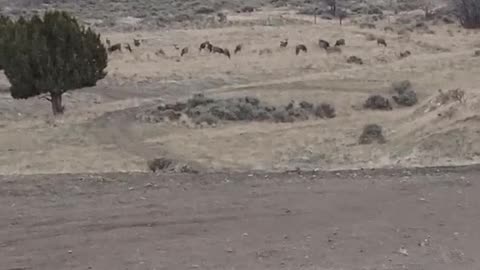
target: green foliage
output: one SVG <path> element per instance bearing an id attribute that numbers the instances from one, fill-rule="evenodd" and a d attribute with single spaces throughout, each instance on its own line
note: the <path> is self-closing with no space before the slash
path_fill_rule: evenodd
<path id="1" fill-rule="evenodd" d="M 107 52 L 101 41 L 100 36 L 90 29 L 80 26 L 75 18 L 64 12 L 58 11 L 46 12 L 42 19 L 36 15 L 29 19 L 21 18 L 14 23 L 7 19 L 0 19 L 0 63 L 4 68 L 5 73 L 11 84 L 10 92 L 13 98 L 23 99 L 46 93 L 51 93 L 52 101 L 54 96 L 60 96 L 67 91 L 84 87 L 94 86 L 96 82 L 106 76 L 105 69 L 107 65 Z"/>
<path id="2" fill-rule="evenodd" d="M 3 58 L 4 53 L 3 49 L 6 43 L 9 39 L 9 30 L 12 25 L 12 21 L 9 18 L 2 15 L 1 17 L 0 15 L 0 70 L 3 69 L 3 62 L 4 62 Z"/>

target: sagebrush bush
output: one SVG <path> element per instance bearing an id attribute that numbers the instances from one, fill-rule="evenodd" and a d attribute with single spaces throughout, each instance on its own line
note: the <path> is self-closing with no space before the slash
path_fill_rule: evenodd
<path id="1" fill-rule="evenodd" d="M 392 90 L 398 94 L 402 94 L 407 90 L 412 88 L 412 83 L 408 80 L 404 80 L 402 81 L 397 81 L 393 82 L 391 86 Z"/>
<path id="2" fill-rule="evenodd" d="M 386 98 L 380 95 L 373 95 L 368 97 L 364 104 L 364 108 L 375 110 L 392 110 L 392 107 L 388 98 Z"/>
<path id="3" fill-rule="evenodd" d="M 359 138 L 359 144 L 370 144 L 374 142 L 376 142 L 382 144 L 386 142 L 386 141 L 383 134 L 383 129 L 380 125 L 376 124 L 369 124 L 365 126 L 364 125 L 363 131 Z"/>
<path id="4" fill-rule="evenodd" d="M 416 92 L 412 89 L 412 85 L 410 81 L 409 80 L 405 80 L 403 81 L 393 82 L 392 85 L 392 90 L 398 94 L 394 96 L 392 96 L 392 98 L 398 105 L 405 106 L 412 106 L 416 104 L 417 104 L 418 100 Z"/>

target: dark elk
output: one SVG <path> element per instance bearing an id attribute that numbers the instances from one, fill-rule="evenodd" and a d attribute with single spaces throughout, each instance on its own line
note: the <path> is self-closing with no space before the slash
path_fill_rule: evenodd
<path id="1" fill-rule="evenodd" d="M 378 38 L 377 41 L 377 45 L 382 45 L 386 47 L 387 47 L 387 43 L 386 43 L 385 39 L 381 38 Z"/>
<path id="2" fill-rule="evenodd" d="M 125 47 L 131 54 L 133 50 L 132 49 L 129 43 L 127 43 L 126 42 Z"/>
<path id="3" fill-rule="evenodd" d="M 335 46 L 345 46 L 345 39 L 340 39 L 336 41 Z"/>
<path id="4" fill-rule="evenodd" d="M 295 48 L 295 52 L 297 56 L 302 50 L 305 54 L 307 51 L 307 49 L 305 45 L 301 44 L 297 45 Z"/>
<path id="5" fill-rule="evenodd" d="M 160 55 L 165 56 L 166 55 L 164 51 L 162 50 L 164 49 L 160 49 L 156 51 L 155 54 L 155 55 L 160 56 Z"/>
<path id="6" fill-rule="evenodd" d="M 115 44 L 109 47 L 108 50 L 110 53 L 116 51 L 121 51 L 122 46 L 120 45 L 122 44 L 119 43 Z"/>
<path id="7" fill-rule="evenodd" d="M 133 39 L 134 45 L 134 46 L 139 47 L 141 43 L 140 40 L 136 39 Z"/>
<path id="8" fill-rule="evenodd" d="M 180 55 L 181 57 L 188 53 L 189 51 L 188 47 L 184 47 L 181 51 Z"/>
<path id="9" fill-rule="evenodd" d="M 322 39 L 320 39 L 319 42 L 319 47 L 325 49 L 329 48 L 330 46 L 329 42 L 326 41 Z"/>
<path id="10" fill-rule="evenodd" d="M 240 53 L 239 52 L 242 50 L 243 46 L 242 44 L 239 44 L 235 47 L 234 54 Z"/>
<path id="11" fill-rule="evenodd" d="M 401 52 L 400 53 L 399 57 L 401 58 L 405 58 L 411 55 L 411 52 L 409 50 L 405 50 L 407 51 Z"/>
<path id="12" fill-rule="evenodd" d="M 226 48 L 224 48 L 224 55 L 228 57 L 230 60 L 231 56 L 230 51 Z"/>
<path id="13" fill-rule="evenodd" d="M 201 51 L 205 49 L 206 49 L 210 52 L 212 52 L 212 49 L 213 45 L 208 41 L 204 41 L 206 42 L 201 43 L 199 49 L 199 51 Z"/>
<path id="14" fill-rule="evenodd" d="M 288 39 L 284 39 L 286 40 L 280 41 L 280 47 L 282 48 L 286 48 L 288 44 Z"/>
<path id="15" fill-rule="evenodd" d="M 230 53 L 228 49 L 224 49 L 216 46 L 213 46 L 212 51 L 214 53 L 223 54 L 229 58 L 230 58 Z"/>

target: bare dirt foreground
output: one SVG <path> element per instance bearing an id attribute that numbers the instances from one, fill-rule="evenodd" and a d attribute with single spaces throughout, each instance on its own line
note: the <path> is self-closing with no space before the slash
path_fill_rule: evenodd
<path id="1" fill-rule="evenodd" d="M 477 182 L 480 167 L 428 169 L 392 171 L 376 171 L 266 174 L 262 173 L 244 174 L 155 175 L 138 173 L 132 174 L 86 175 L 56 175 L 13 177 L 4 176 L 0 180 L 0 269 L 150 269 L 436 269 L 479 269 L 480 231 L 480 187 Z"/>

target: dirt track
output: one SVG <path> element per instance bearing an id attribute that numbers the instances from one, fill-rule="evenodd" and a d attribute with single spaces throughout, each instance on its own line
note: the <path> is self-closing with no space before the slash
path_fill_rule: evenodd
<path id="1" fill-rule="evenodd" d="M 0 181 L 0 253 L 1 269 L 275 269 L 478 269 L 480 244 L 480 203 L 477 167 L 458 169 L 423 169 L 419 171 L 396 171 L 284 174 L 271 175 L 260 173 L 252 175 L 237 174 L 177 175 L 119 174 L 96 176 L 75 175 L 2 177 Z M 403 246 L 409 255 L 398 253 Z"/>

